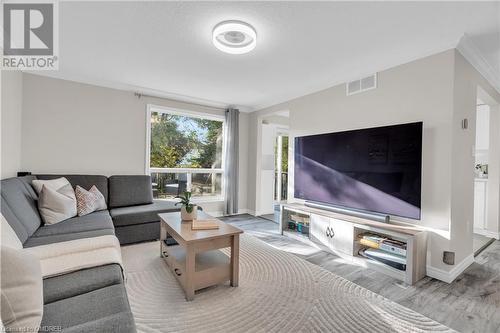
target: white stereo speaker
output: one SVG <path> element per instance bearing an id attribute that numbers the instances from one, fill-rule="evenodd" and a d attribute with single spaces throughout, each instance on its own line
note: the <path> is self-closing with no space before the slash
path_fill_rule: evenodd
<path id="1" fill-rule="evenodd" d="M 376 73 L 353 81 L 351 81 L 346 83 L 346 95 L 348 96 L 359 93 L 374 89 L 377 87 L 377 75 Z"/>

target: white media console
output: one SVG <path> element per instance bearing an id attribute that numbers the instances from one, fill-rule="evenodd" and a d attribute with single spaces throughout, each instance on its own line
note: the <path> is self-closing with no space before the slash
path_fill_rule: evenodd
<path id="1" fill-rule="evenodd" d="M 280 209 L 281 213 L 280 229 L 282 233 L 293 233 L 294 231 L 288 229 L 288 225 L 291 215 L 304 217 L 309 219 L 309 238 L 313 241 L 320 244 L 324 248 L 352 263 L 377 270 L 412 285 L 426 276 L 427 232 L 414 226 L 393 222 L 387 223 L 374 221 L 366 218 L 357 217 L 296 203 L 282 204 Z M 366 258 L 358 254 L 359 250 L 364 247 L 358 240 L 358 235 L 368 232 L 407 243 L 406 267 L 405 271 L 397 269 L 380 262 Z"/>

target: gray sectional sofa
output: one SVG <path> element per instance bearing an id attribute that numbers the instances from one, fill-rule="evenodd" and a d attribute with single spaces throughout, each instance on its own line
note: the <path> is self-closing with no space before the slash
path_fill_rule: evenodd
<path id="1" fill-rule="evenodd" d="M 20 240 L 25 248 L 77 239 L 106 235 L 116 235 L 122 244 L 153 240 L 159 237 L 159 213 L 178 210 L 173 203 L 154 201 L 152 197 L 151 180 L 149 176 L 113 176 L 109 177 L 96 175 L 37 175 L 5 179 L 1 181 L 1 212 Z M 135 325 L 128 301 L 120 266 L 115 264 L 81 270 L 60 276 L 49 278 L 43 280 L 44 306 L 42 326 L 59 326 L 66 332 L 135 332 Z M 98 211 L 85 216 L 72 218 L 53 225 L 43 225 L 37 206 L 37 195 L 31 185 L 33 179 L 53 179 L 65 176 L 73 186 L 79 185 L 86 189 L 95 184 L 106 199 L 108 210 Z"/>

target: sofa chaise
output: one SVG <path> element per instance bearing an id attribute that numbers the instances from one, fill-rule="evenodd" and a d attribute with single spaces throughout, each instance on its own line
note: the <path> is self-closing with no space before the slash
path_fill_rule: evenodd
<path id="1" fill-rule="evenodd" d="M 151 177 L 147 176 L 113 176 L 109 177 L 96 175 L 37 175 L 5 179 L 1 181 L 1 212 L 25 248 L 79 239 L 108 235 L 116 235 L 121 244 L 125 244 L 158 239 L 160 230 L 158 213 L 179 210 L 170 202 L 154 201 L 152 197 Z M 66 274 L 43 279 L 44 308 L 41 326 L 56 326 L 67 332 L 136 332 L 135 325 L 128 301 L 121 268 L 117 263 L 80 270 Z M 37 195 L 30 183 L 35 179 L 53 179 L 65 176 L 74 188 L 77 184 L 88 190 L 94 184 L 105 197 L 108 209 L 96 212 L 80 217 L 76 217 L 51 225 L 44 225 L 40 217 L 37 206 Z"/>

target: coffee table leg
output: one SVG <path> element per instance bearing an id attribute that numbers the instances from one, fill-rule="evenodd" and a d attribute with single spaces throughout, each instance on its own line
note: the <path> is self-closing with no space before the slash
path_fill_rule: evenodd
<path id="1" fill-rule="evenodd" d="M 231 248 L 231 279 L 230 283 L 232 287 L 237 287 L 239 282 L 239 235 L 233 235 L 232 237 Z"/>
<path id="2" fill-rule="evenodd" d="M 186 271 L 186 288 L 185 292 L 187 301 L 190 301 L 194 299 L 195 289 L 194 291 L 195 265 L 195 258 L 196 254 L 195 254 L 193 246 L 187 245 L 186 248 L 186 259 L 185 263 Z"/>
<path id="3" fill-rule="evenodd" d="M 164 225 L 164 223 L 161 223 L 160 226 L 160 257 L 164 257 L 163 250 L 164 242 L 162 242 L 166 239 L 168 234 L 167 233 L 166 228 Z"/>

